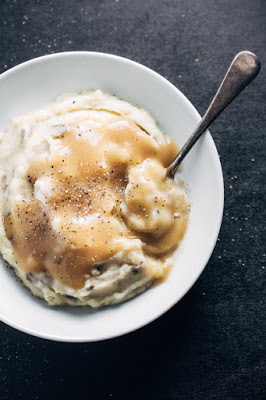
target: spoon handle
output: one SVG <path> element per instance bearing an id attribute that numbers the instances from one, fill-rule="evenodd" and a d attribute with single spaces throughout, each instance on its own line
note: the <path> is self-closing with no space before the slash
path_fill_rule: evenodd
<path id="1" fill-rule="evenodd" d="M 167 175 L 173 177 L 177 169 L 184 158 L 202 134 L 216 118 L 226 107 L 258 74 L 260 69 L 260 62 L 257 56 L 248 51 L 244 51 L 237 54 L 233 60 L 217 92 L 210 105 L 199 124 L 171 164 L 167 170 Z"/>

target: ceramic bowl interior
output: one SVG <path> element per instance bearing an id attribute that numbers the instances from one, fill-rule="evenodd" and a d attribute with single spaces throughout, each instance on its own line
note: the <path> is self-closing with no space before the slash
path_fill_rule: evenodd
<path id="1" fill-rule="evenodd" d="M 55 340 L 75 342 L 103 340 L 130 332 L 145 325 L 163 314 L 182 298 L 195 282 L 205 267 L 214 248 L 220 228 L 223 209 L 223 178 L 219 158 L 211 136 L 208 131 L 199 141 L 184 161 L 181 173 L 177 174 L 176 179 L 183 179 L 188 187 L 188 197 L 191 205 L 188 228 L 185 236 L 175 255 L 175 263 L 167 280 L 133 299 L 119 305 L 96 310 L 85 307 L 50 307 L 42 300 L 33 297 L 30 293 L 6 266 L 5 262 L 1 259 L 0 272 L 0 317 L 2 321 L 20 330 L 39 337 Z M 21 115 L 55 100 L 59 95 L 99 88 L 146 109 L 158 123 L 161 130 L 171 136 L 182 146 L 200 120 L 199 114 L 182 93 L 165 79 L 148 68 L 127 59 L 102 53 L 84 52 L 69 52 L 46 56 L 26 62 L 0 75 L 0 95 L 1 99 L 0 118 L 0 131 L 4 130 L 12 117 Z"/>

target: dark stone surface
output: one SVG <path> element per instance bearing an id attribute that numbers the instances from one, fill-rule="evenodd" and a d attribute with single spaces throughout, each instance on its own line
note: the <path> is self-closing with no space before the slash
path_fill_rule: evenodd
<path id="1" fill-rule="evenodd" d="M 0 399 L 118 399 L 203 400 L 222 399 L 233 400 L 266 399 L 266 361 L 265 342 L 266 338 L 265 229 L 265 164 L 266 88 L 265 84 L 266 46 L 266 2 L 262 0 L 106 0 L 50 1 L 0 0 L 0 70 L 3 71 L 25 60 L 48 53 L 71 50 L 90 50 L 107 52 L 127 57 L 140 62 L 162 74 L 182 91 L 203 114 L 235 53 L 245 49 L 253 51 L 262 59 L 262 70 L 255 82 L 242 93 L 212 127 L 211 131 L 221 157 L 225 183 L 225 207 L 223 223 L 218 243 L 205 271 L 184 299 L 163 317 L 139 331 L 117 339 L 93 344 L 71 344 L 55 343 L 28 336 L 5 325 L 0 324 Z"/>

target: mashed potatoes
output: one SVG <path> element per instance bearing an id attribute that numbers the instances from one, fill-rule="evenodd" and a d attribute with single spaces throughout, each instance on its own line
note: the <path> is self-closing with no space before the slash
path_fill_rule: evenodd
<path id="1" fill-rule="evenodd" d="M 72 96 L 65 96 L 44 108 L 13 120 L 2 138 L 0 146 L 1 155 L 0 170 L 1 187 L 0 194 L 0 249 L 4 257 L 15 269 L 18 276 L 34 295 L 44 298 L 50 305 L 88 305 L 95 307 L 118 303 L 141 293 L 153 283 L 165 278 L 171 266 L 173 253 L 184 235 L 187 223 L 188 207 L 185 194 L 172 179 L 166 177 L 166 168 L 177 153 L 177 148 L 173 141 L 161 133 L 154 121 L 146 111 L 98 90 Z"/>

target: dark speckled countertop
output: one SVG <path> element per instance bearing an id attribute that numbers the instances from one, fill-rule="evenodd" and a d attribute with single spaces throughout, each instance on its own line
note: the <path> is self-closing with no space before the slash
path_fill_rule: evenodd
<path id="1" fill-rule="evenodd" d="M 55 343 L 29 336 L 0 323 L 0 400 L 62 399 L 163 400 L 235 400 L 266 400 L 266 317 L 265 212 L 266 41 L 266 0 L 101 0 L 53 1 L 0 0 L 0 72 L 29 59 L 58 51 L 81 50 L 101 51 L 124 56 L 144 64 L 166 77 L 183 92 L 202 114 L 206 109 L 234 55 L 244 49 L 255 52 L 262 60 L 262 70 L 257 79 L 245 90 L 213 125 L 211 131 L 221 158 L 225 187 L 225 205 L 223 222 L 218 242 L 204 273 L 186 296 L 165 315 L 148 326 L 126 336 L 100 343 L 76 344 Z"/>

